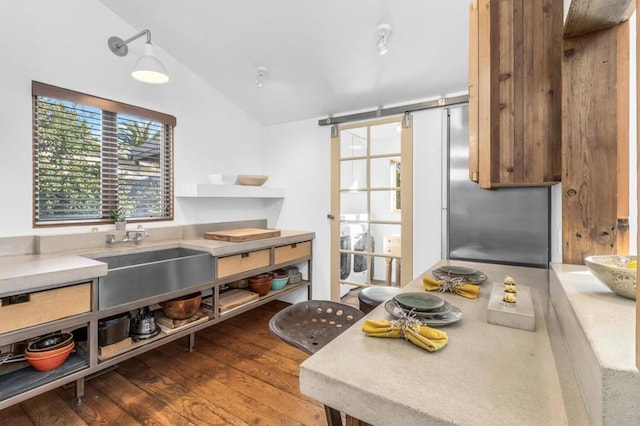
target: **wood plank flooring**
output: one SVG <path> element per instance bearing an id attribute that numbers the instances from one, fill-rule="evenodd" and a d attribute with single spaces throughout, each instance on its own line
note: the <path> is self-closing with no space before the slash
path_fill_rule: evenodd
<path id="1" fill-rule="evenodd" d="M 119 364 L 117 369 L 94 378 L 85 384 L 85 403 L 78 406 L 74 402 L 75 389 L 57 389 L 0 411 L 0 425 L 137 425 L 141 424 L 170 425 L 326 425 L 323 405 L 300 394 L 298 382 L 298 366 L 308 355 L 275 338 L 268 329 L 268 321 L 277 312 L 287 306 L 285 302 L 274 301 L 196 333 L 196 350 L 192 353 L 186 352 L 186 338 L 175 341 Z"/>

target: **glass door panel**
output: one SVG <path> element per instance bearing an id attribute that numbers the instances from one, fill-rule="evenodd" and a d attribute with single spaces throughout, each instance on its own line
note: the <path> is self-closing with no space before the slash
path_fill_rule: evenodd
<path id="1" fill-rule="evenodd" d="M 395 154 L 399 155 L 401 151 L 401 123 L 399 122 L 385 123 L 387 124 L 374 125 L 370 127 L 370 155 L 373 156 L 384 154 Z"/>
<path id="2" fill-rule="evenodd" d="M 342 192 L 340 195 L 341 210 L 340 215 L 340 221 L 347 221 L 368 220 L 368 192 Z"/>
<path id="3" fill-rule="evenodd" d="M 373 158 L 370 160 L 371 176 L 371 188 L 394 188 L 400 186 L 400 180 L 401 166 L 400 157 L 394 156 L 392 157 L 387 157 Z"/>
<path id="4" fill-rule="evenodd" d="M 370 204 L 371 218 L 372 222 L 380 221 L 387 222 L 391 221 L 397 223 L 401 223 L 401 211 L 398 207 L 400 202 L 399 191 L 392 190 L 390 191 L 370 191 Z"/>
<path id="5" fill-rule="evenodd" d="M 346 190 L 367 189 L 367 159 L 360 159 L 358 160 L 341 160 L 340 165 L 340 180 L 341 190 Z"/>
<path id="6" fill-rule="evenodd" d="M 362 128 L 355 128 L 340 132 L 340 158 L 348 158 L 365 156 L 367 152 L 367 127 Z"/>
<path id="7" fill-rule="evenodd" d="M 404 238 L 410 252 L 413 238 L 401 234 L 410 231 L 412 226 L 403 227 L 404 220 L 411 224 L 412 204 L 403 212 L 401 208 L 402 176 L 411 183 L 411 167 L 407 166 L 407 171 L 401 168 L 403 156 L 407 152 L 406 162 L 412 163 L 411 149 L 412 133 L 410 117 L 381 120 L 375 123 L 366 123 L 342 126 L 332 140 L 332 216 L 335 222 L 332 226 L 332 243 L 337 249 L 332 255 L 332 299 L 337 300 L 344 294 L 343 289 L 355 286 L 386 285 L 401 286 L 400 271 L 401 244 Z M 411 195 L 412 185 L 408 185 L 407 194 Z M 401 128 L 401 121 L 408 123 L 406 128 Z"/>

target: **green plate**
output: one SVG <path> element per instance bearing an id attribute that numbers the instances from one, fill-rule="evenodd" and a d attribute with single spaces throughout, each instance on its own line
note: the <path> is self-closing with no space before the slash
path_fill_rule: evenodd
<path id="1" fill-rule="evenodd" d="M 438 269 L 443 272 L 456 275 L 473 275 L 477 273 L 477 270 L 471 268 L 459 266 L 447 265 L 448 266 L 443 266 L 439 268 Z"/>
<path id="2" fill-rule="evenodd" d="M 416 292 L 408 292 L 406 293 L 399 293 L 393 298 L 398 305 L 403 308 L 409 310 L 413 310 L 423 312 L 427 312 L 440 309 L 444 304 L 444 300 L 438 297 L 428 293 Z"/>

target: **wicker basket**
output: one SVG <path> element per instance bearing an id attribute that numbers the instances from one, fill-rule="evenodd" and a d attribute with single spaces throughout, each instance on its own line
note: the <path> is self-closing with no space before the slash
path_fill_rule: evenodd
<path id="1" fill-rule="evenodd" d="M 310 300 L 292 305 L 277 313 L 269 322 L 269 326 L 272 333 L 284 341 L 308 353 L 313 354 L 363 317 L 364 313 L 352 306 L 340 303 L 328 301 Z"/>

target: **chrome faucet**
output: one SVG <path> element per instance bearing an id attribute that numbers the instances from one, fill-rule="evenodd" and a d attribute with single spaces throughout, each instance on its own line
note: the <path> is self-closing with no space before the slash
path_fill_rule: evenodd
<path id="1" fill-rule="evenodd" d="M 127 230 L 122 240 L 118 241 L 116 238 L 115 234 L 107 234 L 106 238 L 106 242 L 107 246 L 112 246 L 117 244 L 130 243 L 139 244 L 144 238 L 149 236 L 149 232 L 141 227 L 138 228 L 134 230 Z"/>
<path id="2" fill-rule="evenodd" d="M 148 237 L 149 235 L 148 231 L 147 231 L 142 228 L 138 228 L 134 230 L 126 231 L 125 237 L 124 239 L 128 241 L 132 241 L 137 244 L 141 242 L 143 238 Z M 130 236 L 133 235 L 133 238 Z"/>

